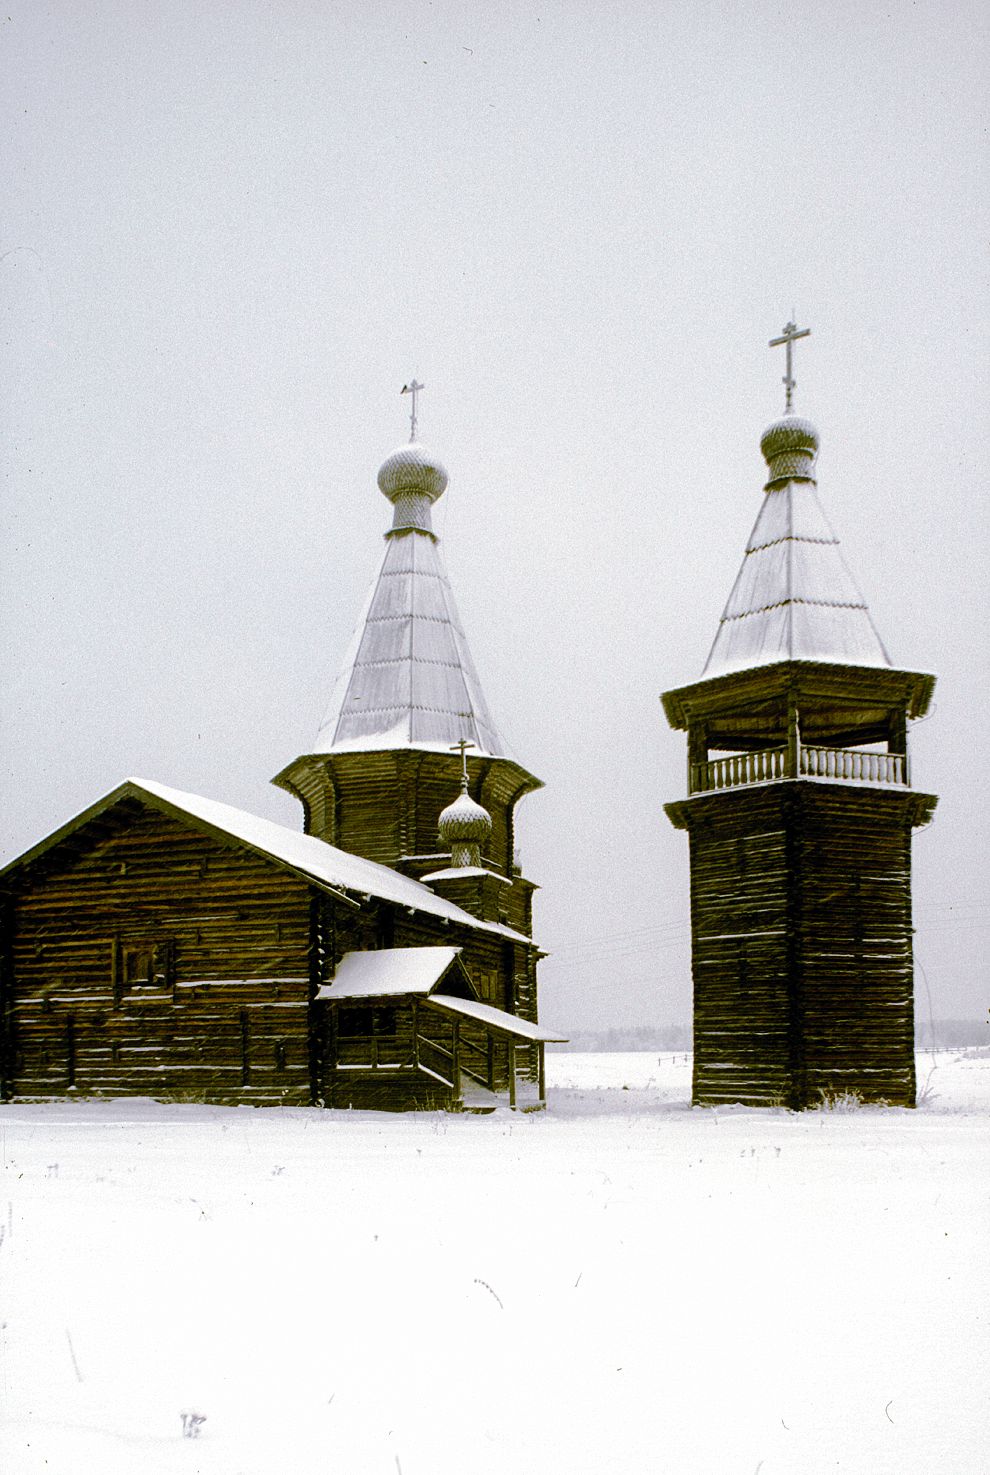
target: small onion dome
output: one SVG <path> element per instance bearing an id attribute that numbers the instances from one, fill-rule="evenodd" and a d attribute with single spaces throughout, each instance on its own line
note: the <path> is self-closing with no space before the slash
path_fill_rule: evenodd
<path id="1" fill-rule="evenodd" d="M 382 465 L 378 473 L 378 485 L 383 494 L 393 503 L 400 497 L 418 493 L 426 496 L 432 504 L 443 494 L 448 482 L 447 473 L 441 462 L 424 447 L 416 442 L 410 442 L 393 451 Z"/>
<path id="2" fill-rule="evenodd" d="M 768 426 L 761 439 L 760 446 L 770 472 L 770 483 L 795 478 L 813 480 L 813 468 L 820 442 L 818 431 L 809 420 L 793 415 L 787 415 Z"/>
<path id="3" fill-rule="evenodd" d="M 447 847 L 466 842 L 481 845 L 487 841 L 492 831 L 492 820 L 488 811 L 472 799 L 465 791 L 440 813 L 438 823 L 440 841 Z"/>

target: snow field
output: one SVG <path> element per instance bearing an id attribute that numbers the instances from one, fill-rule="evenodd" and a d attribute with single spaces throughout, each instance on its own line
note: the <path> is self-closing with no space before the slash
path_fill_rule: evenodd
<path id="1" fill-rule="evenodd" d="M 320 1475 L 530 1475 L 653 1475 L 983 1474 L 988 1444 L 987 1152 L 990 1123 L 990 1055 L 960 1052 L 935 1058 L 930 1101 L 917 1112 L 875 1109 L 804 1113 L 690 1109 L 690 1061 L 682 1055 L 548 1055 L 551 1109 L 544 1115 L 445 1116 L 164 1106 L 136 1101 L 7 1106 L 0 1110 L 0 1467 L 6 1475 L 268 1475 L 305 1469 Z M 191 1408 L 207 1415 L 200 1439 L 182 1439 L 180 1413 Z"/>

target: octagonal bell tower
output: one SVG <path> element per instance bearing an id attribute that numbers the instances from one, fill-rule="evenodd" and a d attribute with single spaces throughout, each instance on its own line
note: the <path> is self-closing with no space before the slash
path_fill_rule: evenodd
<path id="1" fill-rule="evenodd" d="M 377 486 L 392 508 L 392 522 L 385 534 L 385 552 L 338 675 L 325 716 L 312 748 L 289 763 L 272 781 L 302 801 L 306 832 L 421 880 L 449 863 L 449 853 L 438 846 L 437 821 L 464 773 L 470 799 L 491 817 L 484 841 L 484 865 L 504 879 L 497 919 L 530 936 L 533 885 L 521 875 L 515 859 L 515 807 L 519 800 L 542 784 L 511 755 L 492 717 L 467 642 L 432 520 L 432 508 L 447 488 L 448 475 L 439 458 L 416 439 L 415 399 L 422 386 L 413 381 L 412 439 L 388 455 L 378 471 Z"/>
<path id="2" fill-rule="evenodd" d="M 929 820 L 937 800 L 911 788 L 907 724 L 927 712 L 935 677 L 893 667 L 818 499 L 815 468 L 820 436 L 812 423 L 792 413 L 791 344 L 808 333 L 788 324 L 777 343 L 787 343 L 786 408 L 760 440 L 768 471 L 759 513 L 700 681 L 663 695 L 667 720 L 688 735 L 687 797 L 664 806 L 673 824 L 687 832 L 690 844 L 695 1104 L 741 1103 L 809 1107 L 839 1095 L 903 1106 L 915 1102 L 911 870 L 911 829 Z"/>

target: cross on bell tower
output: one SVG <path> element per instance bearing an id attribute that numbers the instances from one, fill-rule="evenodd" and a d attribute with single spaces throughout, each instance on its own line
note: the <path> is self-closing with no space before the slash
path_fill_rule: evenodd
<path id="1" fill-rule="evenodd" d="M 399 393 L 411 395 L 411 424 L 410 443 L 415 442 L 417 429 L 417 395 L 425 388 L 424 384 L 418 382 L 415 378 L 404 386 Z"/>
<path id="2" fill-rule="evenodd" d="M 772 347 L 786 345 L 786 373 L 782 380 L 785 386 L 786 393 L 785 404 L 785 415 L 790 415 L 792 411 L 793 390 L 797 387 L 792 373 L 793 363 L 793 344 L 797 340 L 810 335 L 811 329 L 798 329 L 793 320 L 786 324 L 780 336 L 770 341 L 768 346 Z"/>

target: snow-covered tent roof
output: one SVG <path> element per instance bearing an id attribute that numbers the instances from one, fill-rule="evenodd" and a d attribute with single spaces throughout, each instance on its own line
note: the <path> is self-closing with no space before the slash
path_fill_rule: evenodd
<path id="1" fill-rule="evenodd" d="M 760 442 L 771 471 L 763 502 L 703 673 L 707 677 L 788 660 L 804 660 L 860 666 L 889 667 L 891 663 L 865 602 L 845 562 L 838 541 L 819 502 L 812 470 L 818 447 L 818 433 L 809 422 L 790 415 L 770 426 Z"/>
<path id="2" fill-rule="evenodd" d="M 0 877 L 36 859 L 90 821 L 122 801 L 131 797 L 189 822 L 223 840 L 233 839 L 331 893 L 343 896 L 348 893 L 381 899 L 461 925 L 531 945 L 533 940 L 501 924 L 482 921 L 415 880 L 387 867 L 337 848 L 320 839 L 228 805 L 174 789 L 151 780 L 131 778 L 35 846 L 0 869 Z"/>
<path id="3" fill-rule="evenodd" d="M 395 451 L 379 470 L 379 486 L 395 507 L 393 526 L 386 535 L 386 551 L 348 649 L 312 752 L 331 753 L 412 747 L 446 751 L 463 737 L 480 756 L 510 757 L 492 718 L 470 653 L 430 517 L 431 503 L 443 493 L 448 479 L 439 462 L 417 443 Z"/>

